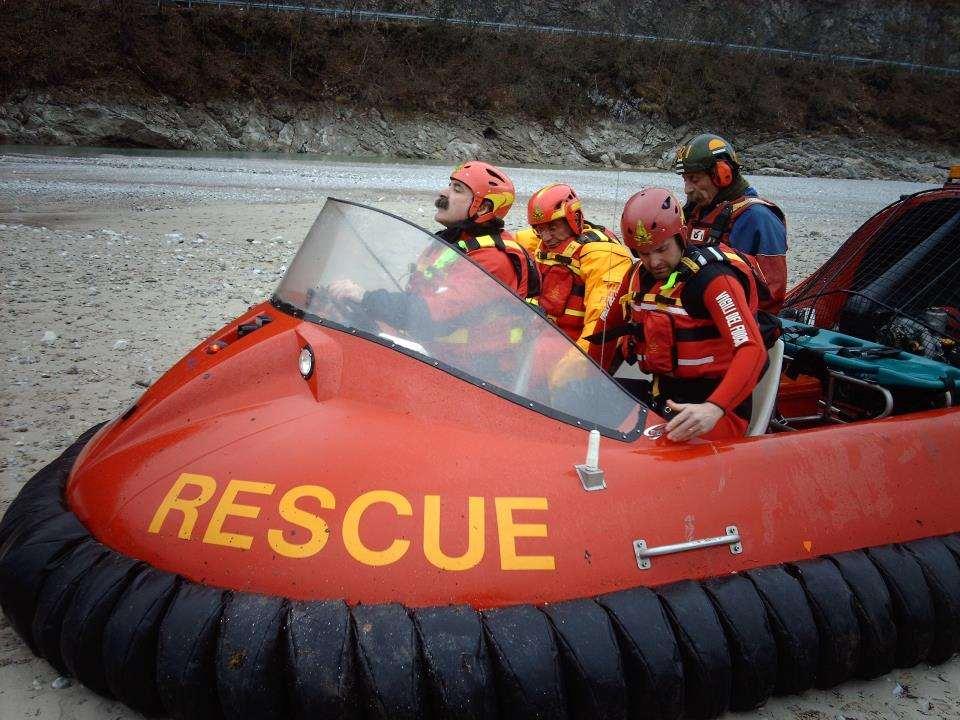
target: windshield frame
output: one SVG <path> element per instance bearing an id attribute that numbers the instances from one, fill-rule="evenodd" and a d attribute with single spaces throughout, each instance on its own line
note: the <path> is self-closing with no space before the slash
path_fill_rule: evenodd
<path id="1" fill-rule="evenodd" d="M 637 407 L 637 420 L 635 426 L 627 432 L 592 422 L 492 384 L 440 359 L 424 355 L 393 340 L 373 333 L 365 329 L 346 325 L 305 310 L 280 298 L 274 291 L 269 301 L 277 310 L 293 317 L 373 342 L 437 369 L 510 402 L 550 418 L 584 430 L 597 429 L 604 437 L 624 442 L 631 442 L 642 436 L 649 407 L 633 396 L 588 355 L 584 355 L 616 390 L 628 397 Z M 434 234 L 413 222 L 387 211 L 354 201 L 331 197 L 326 200 L 364 209 L 392 218 L 420 231 L 436 242 L 441 242 Z M 500 280 L 477 265 L 476 267 L 498 283 L 513 301 L 528 306 L 530 312 L 537 312 L 523 299 L 518 296 Z M 571 348 L 577 346 L 571 341 Z"/>

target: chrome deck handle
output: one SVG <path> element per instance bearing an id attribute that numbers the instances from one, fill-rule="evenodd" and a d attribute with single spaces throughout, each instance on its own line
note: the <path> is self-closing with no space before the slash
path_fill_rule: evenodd
<path id="1" fill-rule="evenodd" d="M 720 546 L 730 546 L 730 552 L 735 555 L 743 552 L 742 542 L 737 525 L 726 526 L 725 535 L 714 537 L 698 539 L 685 542 L 654 547 L 648 547 L 645 539 L 638 539 L 633 542 L 633 546 L 638 568 L 643 571 L 652 568 L 652 558 L 677 553 Z"/>

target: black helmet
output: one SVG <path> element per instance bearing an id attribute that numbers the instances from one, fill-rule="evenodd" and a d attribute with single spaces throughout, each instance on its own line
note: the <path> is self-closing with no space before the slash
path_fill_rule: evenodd
<path id="1" fill-rule="evenodd" d="M 728 161 L 732 166 L 732 171 L 736 172 L 739 168 L 739 162 L 732 145 L 722 138 L 713 134 L 702 134 L 695 137 L 686 144 L 678 148 L 675 160 L 674 169 L 677 174 L 682 174 L 690 172 L 711 172 L 717 161 L 722 159 Z"/>

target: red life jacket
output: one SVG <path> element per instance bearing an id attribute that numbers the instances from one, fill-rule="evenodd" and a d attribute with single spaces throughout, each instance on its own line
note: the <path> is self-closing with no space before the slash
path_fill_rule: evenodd
<path id="1" fill-rule="evenodd" d="M 458 265 L 457 261 L 463 254 L 468 255 L 482 249 L 495 248 L 507 255 L 516 274 L 517 294 L 529 302 L 534 301 L 540 287 L 540 277 L 535 264 L 527 251 L 510 237 L 509 233 L 495 233 L 475 236 L 464 234 L 456 243 L 432 247 L 419 258 L 416 273 L 411 281 L 411 290 L 429 295 L 433 292 L 433 286 Z M 460 308 L 456 315 L 445 319 L 433 318 L 435 335 L 432 341 L 446 345 L 449 356 L 498 353 L 509 346 L 521 342 L 523 338 L 522 329 L 512 316 L 498 314 L 510 306 L 497 304 L 492 309 L 489 305 Z"/>
<path id="2" fill-rule="evenodd" d="M 721 243 L 728 245 L 730 231 L 738 217 L 749 208 L 755 205 L 762 205 L 768 207 L 779 219 L 786 226 L 785 214 L 776 204 L 763 198 L 744 195 L 731 201 L 721 202 L 706 213 L 702 215 L 695 210 L 688 215 L 687 219 L 690 230 L 690 243 L 697 245 L 710 245 Z"/>
<path id="3" fill-rule="evenodd" d="M 583 331 L 586 308 L 585 304 L 586 288 L 580 265 L 580 257 L 585 244 L 597 242 L 617 242 L 615 234 L 605 228 L 597 227 L 584 223 L 584 233 L 570 240 L 557 251 L 538 250 L 535 260 L 541 276 L 541 286 L 538 304 L 552 321 L 572 340 L 577 340 Z"/>
<path id="4" fill-rule="evenodd" d="M 474 236 L 466 235 L 455 244 L 468 256 L 472 253 L 483 248 L 490 248 L 494 247 L 508 256 L 513 267 L 516 277 L 517 295 L 529 301 L 535 299 L 541 292 L 541 278 L 535 263 L 528 252 L 523 247 L 513 240 L 509 233 L 505 232 Z"/>
<path id="5" fill-rule="evenodd" d="M 690 231 L 690 243 L 696 245 L 714 245 L 720 243 L 729 247 L 729 236 L 736 219 L 749 208 L 755 205 L 767 206 L 786 226 L 785 214 L 777 205 L 763 198 L 748 196 L 741 196 L 735 200 L 720 203 L 701 216 L 697 211 L 691 212 L 687 220 Z M 740 254 L 749 264 L 754 273 L 758 288 L 758 304 L 761 309 L 777 314 L 782 304 L 782 297 L 778 300 L 774 298 L 768 286 L 767 281 L 756 257 L 735 248 L 729 248 L 734 252 Z"/>
<path id="6" fill-rule="evenodd" d="M 742 284 L 752 312 L 756 313 L 758 293 L 753 270 L 741 256 L 725 245 L 713 247 L 691 248 L 686 249 L 676 273 L 664 281 L 656 280 L 638 266 L 632 271 L 627 292 L 619 299 L 623 306 L 623 316 L 629 320 L 631 331 L 620 338 L 620 349 L 625 359 L 638 361 L 642 371 L 655 375 L 664 375 L 680 379 L 719 378 L 728 370 L 734 350 L 723 337 L 702 302 L 702 297 L 690 296 L 699 288 L 704 288 L 710 279 L 730 267 Z M 733 336 L 737 338 L 738 316 L 733 308 L 728 318 Z M 746 338 L 746 327 L 741 325 L 742 332 Z"/>

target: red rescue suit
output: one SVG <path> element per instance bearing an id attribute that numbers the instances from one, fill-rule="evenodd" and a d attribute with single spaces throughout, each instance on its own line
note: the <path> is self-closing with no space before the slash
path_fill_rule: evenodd
<path id="1" fill-rule="evenodd" d="M 711 432 L 701 437 L 712 440 L 739 437 L 747 431 L 749 413 L 749 399 L 766 361 L 766 352 L 756 318 L 758 291 L 752 268 L 729 247 L 721 245 L 715 247 L 687 248 L 675 273 L 665 280 L 656 280 L 638 264 L 624 281 L 618 301 L 611 308 L 603 328 L 590 339 L 604 333 L 607 345 L 591 344 L 590 355 L 598 361 L 619 355 L 629 362 L 638 362 L 641 370 L 654 376 L 649 398 L 652 409 L 669 418 L 666 400 L 682 403 L 710 402 L 724 410 L 724 415 Z M 620 353 L 614 353 L 614 341 Z"/>
<path id="2" fill-rule="evenodd" d="M 417 285 L 428 286 L 442 276 L 446 289 L 444 293 L 426 298 L 434 320 L 444 320 L 453 312 L 469 303 L 469 299 L 478 296 L 476 286 L 483 282 L 477 274 L 469 271 L 457 272 L 457 267 L 466 267 L 452 262 L 460 254 L 465 254 L 475 264 L 494 277 L 520 297 L 527 298 L 536 296 L 540 288 L 539 275 L 529 253 L 515 241 L 507 230 L 494 230 L 489 233 L 475 235 L 464 232 L 458 233 L 453 241 L 444 237 L 447 247 L 438 246 L 432 247 L 418 260 L 418 271 L 411 279 L 411 290 Z"/>
<path id="3" fill-rule="evenodd" d="M 757 205 L 769 208 L 785 227 L 785 214 L 777 205 L 765 199 L 746 195 L 742 195 L 734 200 L 720 203 L 704 212 L 698 207 L 691 209 L 687 218 L 687 223 L 690 228 L 690 243 L 697 245 L 713 245 L 719 243 L 730 246 L 729 238 L 731 230 L 739 217 L 750 208 Z M 742 255 L 746 256 L 762 279 L 764 284 L 770 291 L 767 295 L 761 286 L 761 295 L 758 300 L 759 309 L 777 315 L 782 307 L 786 293 L 787 271 L 785 254 L 750 254 L 738 249 Z"/>
<path id="4" fill-rule="evenodd" d="M 490 309 L 482 304 L 482 298 L 490 298 L 490 288 L 480 274 L 458 259 L 464 255 L 519 296 L 532 301 L 540 289 L 539 274 L 531 257 L 504 229 L 483 235 L 459 234 L 459 239 L 454 242 L 447 240 L 447 246 L 434 246 L 422 255 L 410 280 L 409 292 L 424 303 L 431 322 L 433 342 L 444 343 L 452 353 L 495 353 L 522 340 L 515 322 L 510 317 L 492 315 Z M 503 309 L 503 303 L 495 303 L 496 307 Z"/>

